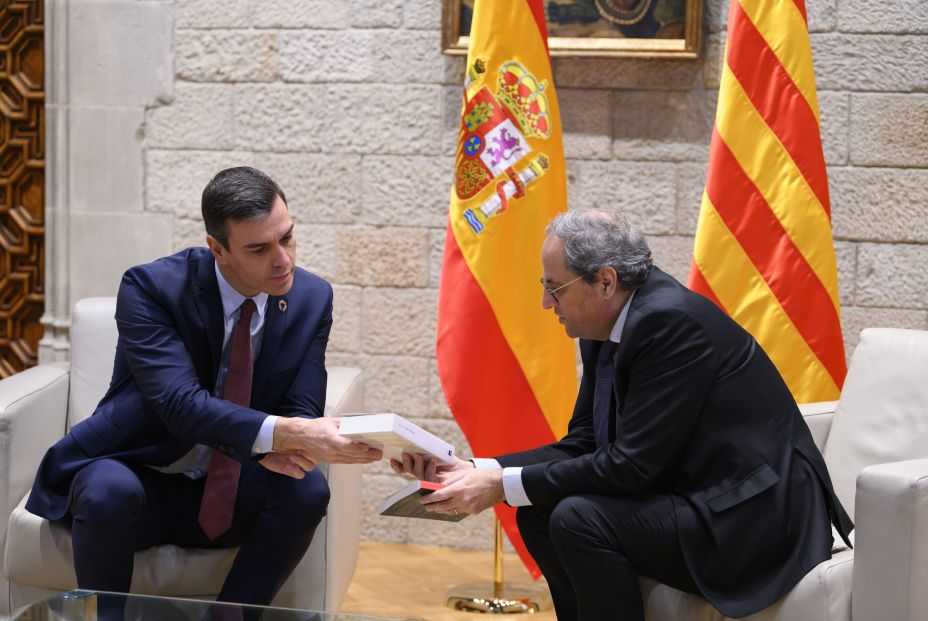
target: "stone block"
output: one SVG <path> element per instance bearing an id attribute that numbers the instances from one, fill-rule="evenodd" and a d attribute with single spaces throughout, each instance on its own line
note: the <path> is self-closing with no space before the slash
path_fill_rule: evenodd
<path id="1" fill-rule="evenodd" d="M 867 165 L 913 167 L 928 167 L 928 94 L 886 94 L 880 95 L 852 94 L 850 106 L 850 162 L 855 165 Z"/>
<path id="2" fill-rule="evenodd" d="M 249 26 L 248 13 L 248 7 L 250 0 L 174 0 L 175 21 L 177 29 L 194 28 L 244 28 Z"/>
<path id="3" fill-rule="evenodd" d="M 175 98 L 170 104 L 149 109 L 146 120 L 146 148 L 171 148 L 225 150 L 235 148 L 235 123 L 233 112 L 234 86 L 179 83 L 175 89 Z"/>
<path id="4" fill-rule="evenodd" d="M 311 224 L 297 224 L 295 228 L 295 236 L 297 240 L 297 264 L 306 269 L 334 283 L 343 283 L 336 278 L 338 258 L 338 233 L 342 227 L 337 225 Z"/>
<path id="5" fill-rule="evenodd" d="M 648 234 L 669 234 L 675 230 L 676 184 L 676 173 L 673 163 L 644 163 L 624 161 L 567 161 L 568 196 L 571 208 L 596 208 L 611 212 L 621 212 Z"/>
<path id="6" fill-rule="evenodd" d="M 69 166 L 69 198 L 72 211 L 141 211 L 143 207 L 143 159 L 142 155 L 144 111 L 141 106 L 123 107 L 97 107 L 75 106 L 68 109 L 68 138 L 67 143 Z"/>
<path id="7" fill-rule="evenodd" d="M 713 91 L 693 90 L 686 92 L 660 91 L 621 91 L 615 94 L 615 111 L 613 153 L 617 159 L 671 161 L 703 161 L 707 158 L 712 130 L 717 93 Z"/>
<path id="8" fill-rule="evenodd" d="M 461 86 L 445 86 L 442 91 L 441 127 L 442 153 L 453 156 L 455 154 L 461 123 L 461 115 L 463 104 L 463 91 Z"/>
<path id="9" fill-rule="evenodd" d="M 838 9 L 836 0 L 810 0 L 805 3 L 807 18 L 809 32 L 821 32 L 834 31 L 837 27 Z"/>
<path id="10" fill-rule="evenodd" d="M 461 89 L 465 81 L 466 61 L 466 56 L 461 56 L 441 55 L 441 63 L 443 70 L 443 83 L 449 85 L 453 85 Z M 440 50 L 440 36 L 437 36 L 436 42 Z"/>
<path id="11" fill-rule="evenodd" d="M 924 270 L 928 262 L 928 245 L 863 243 L 858 246 L 855 292 L 856 305 L 897 308 L 923 309 L 928 307 L 928 271 Z"/>
<path id="12" fill-rule="evenodd" d="M 855 299 L 855 278 L 857 267 L 857 245 L 853 243 L 837 241 L 834 245 L 839 288 L 839 301 L 842 306 L 853 304 Z"/>
<path id="13" fill-rule="evenodd" d="M 362 208 L 361 177 L 361 157 L 353 154 L 337 155 L 306 153 L 255 153 L 254 158 L 255 166 L 273 177 L 285 192 L 292 216 L 296 221 L 309 224 L 330 223 L 352 224 L 358 221 Z"/>
<path id="14" fill-rule="evenodd" d="M 435 358 L 429 358 L 429 393 L 430 405 L 429 414 L 431 418 L 453 419 L 453 415 L 449 407 L 445 398 Z"/>
<path id="15" fill-rule="evenodd" d="M 152 105 L 159 101 L 170 101 L 174 82 L 172 46 L 173 22 L 173 3 L 145 0 L 136 2 L 103 1 L 97 2 L 72 2 L 67 5 L 67 59 L 70 103 L 86 105 Z"/>
<path id="16" fill-rule="evenodd" d="M 441 227 L 447 222 L 449 206 L 449 190 L 453 182 L 454 162 L 451 157 L 396 156 L 392 157 L 370 156 L 363 159 L 361 178 L 363 213 L 362 221 L 367 224 Z"/>
<path id="17" fill-rule="evenodd" d="M 115 296 L 123 273 L 130 267 L 170 254 L 172 250 L 172 221 L 169 215 L 160 214 L 106 212 L 71 212 L 69 216 L 71 245 L 68 272 L 71 300 L 77 300 L 85 297 L 100 296 Z"/>
<path id="18" fill-rule="evenodd" d="M 411 526 L 416 526 L 425 520 L 413 520 L 379 515 L 377 510 L 381 502 L 387 497 L 402 488 L 410 480 L 399 475 L 371 475 L 365 469 L 362 482 L 361 531 L 361 540 L 371 540 L 386 543 L 407 543 L 409 539 L 409 531 Z"/>
<path id="19" fill-rule="evenodd" d="M 184 151 L 148 149 L 145 156 L 145 187 L 146 203 L 144 208 L 148 211 L 170 213 L 179 218 L 200 218 L 200 202 L 203 189 L 212 177 L 218 172 L 229 167 L 254 164 L 252 154 L 243 152 L 198 151 Z"/>
<path id="20" fill-rule="evenodd" d="M 437 30 L 441 28 L 441 18 L 442 4 L 431 0 L 406 0 L 404 8 L 404 27 L 408 29 L 430 29 Z"/>
<path id="21" fill-rule="evenodd" d="M 834 232 L 836 237 L 847 239 L 892 242 L 928 243 L 928 169 L 856 168 L 832 168 L 829 176 Z"/>
<path id="22" fill-rule="evenodd" d="M 726 32 L 720 32 L 707 35 L 705 39 L 703 52 L 704 58 L 704 88 L 718 90 L 721 83 L 721 77 L 725 62 L 725 48 L 727 41 Z"/>
<path id="23" fill-rule="evenodd" d="M 554 59 L 554 79 L 559 88 L 653 89 L 660 90 L 688 90 L 701 87 L 704 82 L 704 62 L 700 60 L 693 61 L 673 60 L 646 60 L 624 59 L 620 62 L 610 58 L 581 58 L 563 57 Z"/>
<path id="24" fill-rule="evenodd" d="M 200 247 L 205 246 L 205 230 L 203 222 L 201 218 L 178 217 L 174 217 L 172 221 L 172 252 L 178 252 L 184 249 L 192 247 Z"/>
<path id="25" fill-rule="evenodd" d="M 703 17 L 706 30 L 710 33 L 716 33 L 726 31 L 727 27 L 729 12 L 729 0 L 707 0 L 703 5 Z"/>
<path id="26" fill-rule="evenodd" d="M 351 26 L 357 28 L 397 28 L 403 25 L 404 13 L 403 0 L 351 0 Z"/>
<path id="27" fill-rule="evenodd" d="M 265 31 L 219 30 L 178 30 L 175 37 L 175 62 L 177 78 L 195 82 L 266 82 L 276 79 L 277 33 Z"/>
<path id="28" fill-rule="evenodd" d="M 395 289 L 365 288 L 362 303 L 362 338 L 364 351 L 368 353 L 398 355 L 405 355 L 429 357 L 434 356 L 436 332 L 437 291 L 432 289 Z"/>
<path id="29" fill-rule="evenodd" d="M 349 352 L 360 352 L 362 347 L 361 309 L 362 303 L 362 289 L 356 286 L 334 285 L 333 322 L 328 345 L 328 351 Z"/>
<path id="30" fill-rule="evenodd" d="M 846 355 L 849 363 L 859 342 L 860 333 L 864 328 L 883 327 L 922 330 L 928 329 L 928 311 L 922 310 L 883 308 L 873 308 L 846 306 L 841 308 L 841 315 Z"/>
<path id="31" fill-rule="evenodd" d="M 347 31 L 312 31 L 299 30 L 280 32 L 280 75 L 287 82 L 321 82 L 426 83 L 439 83 L 443 81 L 444 73 L 443 63 L 439 61 L 439 40 L 436 32 L 428 31 L 351 30 Z"/>
<path id="32" fill-rule="evenodd" d="M 922 0 L 842 0 L 838 12 L 838 28 L 843 32 L 878 33 L 896 33 L 900 34 L 913 33 L 928 34 L 928 15 Z"/>
<path id="33" fill-rule="evenodd" d="M 400 154 L 433 154 L 440 151 L 441 86 L 365 84 L 340 84 L 336 85 L 305 85 L 241 86 L 235 96 L 235 122 L 238 145 L 255 150 Z"/>
<path id="34" fill-rule="evenodd" d="M 324 29 L 342 29 L 350 27 L 352 19 L 352 2 L 333 2 L 326 0 L 249 0 L 248 5 L 247 21 L 253 28 L 270 28 L 293 29 L 303 28 Z"/>
<path id="35" fill-rule="evenodd" d="M 365 391 L 365 409 L 370 412 L 394 412 L 409 418 L 422 418 L 428 411 L 428 358 L 401 356 L 364 356 L 358 366 L 364 369 L 366 378 Z"/>
<path id="36" fill-rule="evenodd" d="M 339 230 L 337 237 L 338 251 L 337 280 L 342 283 L 370 286 L 425 287 L 428 279 L 428 233 L 426 229 L 404 228 L 386 228 L 378 229 L 346 227 Z"/>
<path id="37" fill-rule="evenodd" d="M 905 92 L 910 91 L 923 91 L 928 89 L 928 38 L 916 36 L 830 34 L 811 34 L 811 39 L 817 85 L 820 90 L 883 91 Z"/>
<path id="38" fill-rule="evenodd" d="M 437 289 L 439 286 L 445 246 L 446 227 L 442 229 L 431 229 L 428 231 L 429 243 L 429 262 L 428 287 Z"/>
<path id="39" fill-rule="evenodd" d="M 681 283 L 686 284 L 688 278 L 693 252 L 694 238 L 689 236 L 651 236 L 647 238 L 651 247 L 654 264 Z"/>
<path id="40" fill-rule="evenodd" d="M 565 156 L 574 159 L 610 159 L 612 134 L 613 96 L 610 91 L 600 90 L 586 90 L 564 89 L 557 92 L 561 115 Z"/>
<path id="41" fill-rule="evenodd" d="M 699 163 L 681 163 L 676 166 L 677 175 L 676 192 L 676 233 L 693 235 L 696 231 L 705 185 L 707 172 L 707 162 Z"/>
<path id="42" fill-rule="evenodd" d="M 849 94 L 829 91 L 818 92 L 820 123 L 820 133 L 826 165 L 830 166 L 847 164 L 849 149 Z"/>

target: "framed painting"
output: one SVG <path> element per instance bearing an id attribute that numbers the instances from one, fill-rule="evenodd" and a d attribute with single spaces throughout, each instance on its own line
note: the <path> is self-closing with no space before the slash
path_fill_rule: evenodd
<path id="1" fill-rule="evenodd" d="M 695 59 L 699 56 L 702 13 L 702 0 L 544 0 L 549 40 L 549 48 L 552 56 L 575 56 L 667 58 Z M 467 54 L 474 0 L 442 0 L 442 37 L 443 51 L 448 54 Z"/>

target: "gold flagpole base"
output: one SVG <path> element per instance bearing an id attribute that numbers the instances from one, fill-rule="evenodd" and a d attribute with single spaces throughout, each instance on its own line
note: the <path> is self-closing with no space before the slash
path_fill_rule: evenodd
<path id="1" fill-rule="evenodd" d="M 502 584 L 484 581 L 460 584 L 453 587 L 445 594 L 445 605 L 455 610 L 487 614 L 531 614 L 552 608 L 552 601 L 550 595 L 544 586 L 529 584 Z"/>

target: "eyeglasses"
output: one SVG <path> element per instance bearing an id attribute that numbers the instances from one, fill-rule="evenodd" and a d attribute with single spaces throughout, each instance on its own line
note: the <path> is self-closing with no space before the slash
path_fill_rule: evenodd
<path id="1" fill-rule="evenodd" d="M 540 278 L 540 282 L 544 289 L 544 293 L 550 295 L 555 302 L 559 304 L 559 298 L 555 295 L 557 291 L 561 290 L 583 278 L 583 276 L 580 276 L 556 288 L 552 289 L 545 286 L 545 281 L 544 277 Z"/>

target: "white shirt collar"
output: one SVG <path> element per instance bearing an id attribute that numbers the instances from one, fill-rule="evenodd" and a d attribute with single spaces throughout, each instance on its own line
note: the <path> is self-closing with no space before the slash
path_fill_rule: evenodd
<path id="1" fill-rule="evenodd" d="M 609 340 L 616 343 L 620 343 L 621 337 L 627 317 L 630 305 L 637 290 L 632 292 L 622 309 L 611 331 Z"/>
<path id="2" fill-rule="evenodd" d="M 246 297 L 235 289 L 224 277 L 218 267 L 218 263 L 213 262 L 221 297 L 225 319 L 229 318 L 240 308 Z M 261 292 L 250 298 L 255 302 L 259 316 L 263 321 L 266 310 L 268 295 L 266 292 Z"/>

